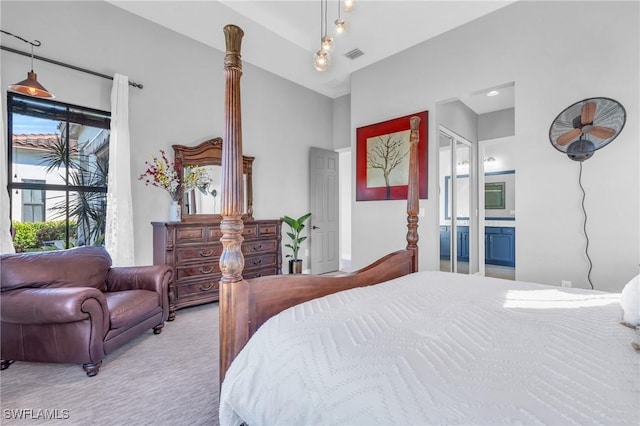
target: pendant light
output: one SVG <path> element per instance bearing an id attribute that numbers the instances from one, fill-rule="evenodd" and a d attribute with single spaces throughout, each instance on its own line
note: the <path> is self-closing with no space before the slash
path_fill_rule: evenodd
<path id="1" fill-rule="evenodd" d="M 320 29 L 321 41 L 320 48 L 314 55 L 314 66 L 316 70 L 321 72 L 326 70 L 329 64 L 330 60 L 329 52 L 333 46 L 333 39 L 327 35 L 327 0 L 320 0 L 321 10 Z"/>
<path id="2" fill-rule="evenodd" d="M 335 21 L 335 30 L 337 34 L 338 35 L 342 35 L 346 30 L 346 21 L 340 17 L 340 0 L 338 0 L 338 17 Z"/>
<path id="3" fill-rule="evenodd" d="M 355 0 L 345 0 L 344 3 L 344 8 L 345 12 L 350 12 L 352 11 L 354 6 Z"/>
<path id="4" fill-rule="evenodd" d="M 23 41 L 31 45 L 31 70 L 27 74 L 27 79 L 23 80 L 8 87 L 11 91 L 20 93 L 35 97 L 42 98 L 53 99 L 55 96 L 40 84 L 37 80 L 37 75 L 33 70 L 33 58 L 34 60 L 33 47 L 37 47 L 41 45 L 41 41 L 35 40 L 32 42 L 23 38 L 2 30 L 3 33 L 10 35 Z"/>
<path id="5" fill-rule="evenodd" d="M 314 54 L 314 66 L 316 70 L 321 72 L 326 70 L 329 64 L 330 58 L 329 53 L 321 49 Z"/>

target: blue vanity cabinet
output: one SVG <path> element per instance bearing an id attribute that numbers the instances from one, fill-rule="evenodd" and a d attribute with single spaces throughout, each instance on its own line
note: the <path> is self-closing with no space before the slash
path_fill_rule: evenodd
<path id="1" fill-rule="evenodd" d="M 515 265 L 515 228 L 511 227 L 485 227 L 485 263 L 490 264 L 514 267 Z"/>
<path id="2" fill-rule="evenodd" d="M 440 226 L 440 259 L 448 260 L 450 256 L 450 236 L 451 232 L 450 230 L 450 226 Z"/>
<path id="3" fill-rule="evenodd" d="M 485 227 L 485 263 L 489 264 L 515 267 L 515 227 Z M 469 226 L 458 226 L 456 232 L 456 256 L 459 261 L 469 261 Z M 440 226 L 440 259 L 448 260 L 450 255 L 451 226 Z"/>
<path id="4" fill-rule="evenodd" d="M 469 226 L 459 226 L 455 229 L 457 229 L 457 259 L 460 261 L 469 261 Z"/>

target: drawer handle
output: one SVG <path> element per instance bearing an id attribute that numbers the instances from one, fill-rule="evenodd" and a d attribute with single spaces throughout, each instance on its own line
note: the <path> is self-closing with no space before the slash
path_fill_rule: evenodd
<path id="1" fill-rule="evenodd" d="M 208 274 L 212 272 L 214 268 L 214 266 L 209 266 L 209 268 L 200 267 L 199 270 L 200 273 L 204 274 Z"/>
<path id="2" fill-rule="evenodd" d="M 260 244 L 259 246 L 255 246 L 253 247 L 254 251 L 258 251 L 262 249 L 262 245 Z"/>
<path id="3" fill-rule="evenodd" d="M 254 265 L 258 265 L 262 263 L 262 259 L 257 259 L 259 260 L 254 260 L 253 263 Z"/>
<path id="4" fill-rule="evenodd" d="M 208 257 L 212 255 L 213 253 L 213 249 L 207 250 L 201 249 L 199 252 L 200 256 L 203 257 Z"/>
<path id="5" fill-rule="evenodd" d="M 214 287 L 214 283 L 212 280 L 209 285 L 207 287 L 203 287 L 202 283 L 199 287 L 201 291 L 206 291 L 212 289 Z"/>

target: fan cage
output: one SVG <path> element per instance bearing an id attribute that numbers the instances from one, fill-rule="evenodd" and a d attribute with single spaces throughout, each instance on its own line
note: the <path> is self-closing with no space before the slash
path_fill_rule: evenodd
<path id="1" fill-rule="evenodd" d="M 593 152 L 604 147 L 615 139 L 624 127 L 626 120 L 626 111 L 622 105 L 614 99 L 603 97 L 595 97 L 581 100 L 568 107 L 559 114 L 553 121 L 549 131 L 549 139 L 554 148 L 561 152 L 567 154 L 570 146 L 575 143 L 580 139 L 588 141 L 593 145 Z M 564 145 L 559 145 L 556 141 L 563 134 L 576 128 L 575 121 L 580 122 L 582 107 L 589 102 L 595 103 L 595 113 L 593 121 L 594 125 L 611 128 L 615 131 L 614 135 L 606 139 L 600 139 L 588 133 L 582 134 L 576 140 Z"/>

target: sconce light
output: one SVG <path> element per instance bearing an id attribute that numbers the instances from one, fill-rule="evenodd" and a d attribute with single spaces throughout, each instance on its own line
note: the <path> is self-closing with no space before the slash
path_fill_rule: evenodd
<path id="1" fill-rule="evenodd" d="M 17 83 L 10 85 L 9 88 L 11 91 L 20 93 L 35 97 L 52 99 L 52 98 L 56 97 L 37 81 L 37 75 L 33 70 L 33 61 L 34 57 L 33 50 L 34 46 L 38 47 L 42 44 L 39 40 L 30 41 L 3 30 L 0 30 L 3 33 L 12 36 L 25 42 L 31 45 L 31 70 L 27 74 L 27 79 L 21 81 Z"/>

